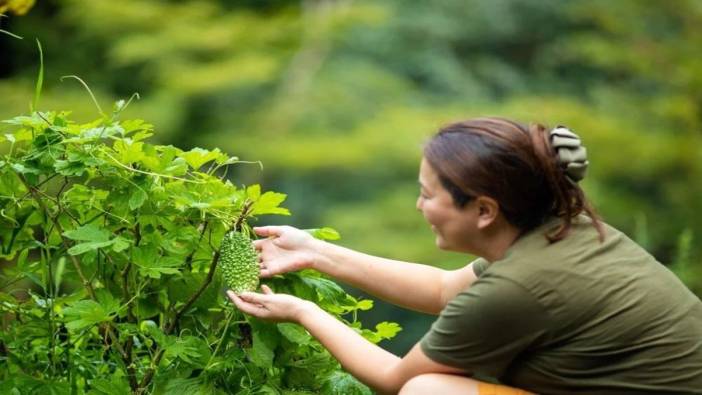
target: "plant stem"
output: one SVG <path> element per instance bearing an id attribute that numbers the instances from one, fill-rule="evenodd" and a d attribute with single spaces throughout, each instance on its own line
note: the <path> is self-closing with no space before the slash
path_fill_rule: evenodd
<path id="1" fill-rule="evenodd" d="M 53 223 L 61 238 L 62 243 L 66 249 L 70 248 L 69 243 L 63 235 L 63 229 L 58 220 L 52 216 L 48 208 L 39 195 L 36 189 L 28 183 L 26 179 L 22 174 L 18 174 L 18 176 L 47 217 Z M 75 256 L 68 254 L 74 267 L 89 295 L 93 300 L 97 301 L 96 295 L 91 283 L 85 276 L 80 265 L 80 264 Z M 131 357 L 127 354 L 119 342 L 119 338 L 115 333 L 111 324 L 106 322 L 105 326 L 106 332 L 127 365 L 128 366 L 132 364 L 126 361 L 131 361 Z"/>
<path id="2" fill-rule="evenodd" d="M 229 314 L 229 315 L 224 326 L 222 334 L 220 338 L 217 343 L 217 345 L 206 365 L 205 370 L 210 366 L 210 364 L 216 355 L 228 331 L 231 320 L 232 319 L 234 315 L 234 311 L 230 309 Z"/>

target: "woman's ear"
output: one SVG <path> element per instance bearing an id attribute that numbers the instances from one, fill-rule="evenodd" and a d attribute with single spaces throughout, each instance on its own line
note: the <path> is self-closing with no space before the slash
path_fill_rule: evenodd
<path id="1" fill-rule="evenodd" d="M 476 202 L 478 210 L 478 218 L 477 225 L 479 229 L 484 229 L 494 223 L 497 218 L 499 214 L 499 205 L 496 200 L 489 197 L 484 196 L 480 196 L 476 198 Z"/>

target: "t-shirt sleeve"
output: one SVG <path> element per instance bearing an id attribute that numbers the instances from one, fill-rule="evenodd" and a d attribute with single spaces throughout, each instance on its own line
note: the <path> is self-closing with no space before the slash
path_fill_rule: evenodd
<path id="1" fill-rule="evenodd" d="M 463 369 L 470 373 L 500 378 L 507 368 L 521 353 L 545 338 L 549 319 L 548 315 L 540 303 L 524 288 L 511 280 L 493 276 L 481 278 L 450 301 L 433 324 L 430 330 L 420 341 L 421 350 L 431 359 L 443 364 Z"/>
<path id="2" fill-rule="evenodd" d="M 471 262 L 475 276 L 477 277 L 481 277 L 484 272 L 487 268 L 488 266 L 488 262 L 483 258 L 478 258 Z"/>

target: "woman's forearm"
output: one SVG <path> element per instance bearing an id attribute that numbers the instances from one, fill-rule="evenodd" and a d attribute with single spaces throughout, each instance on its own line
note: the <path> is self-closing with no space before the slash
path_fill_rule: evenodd
<path id="1" fill-rule="evenodd" d="M 441 269 L 426 265 L 399 261 L 372 256 L 326 242 L 320 242 L 316 249 L 319 255 L 312 264 L 312 268 L 324 273 L 388 302 L 414 310 L 431 314 L 437 314 L 444 308 L 443 277 L 445 272 Z"/>
<path id="2" fill-rule="evenodd" d="M 355 331 L 324 311 L 313 303 L 309 303 L 300 315 L 299 323 L 303 326 L 337 359 L 346 371 L 379 393 L 397 393 L 403 383 L 397 383 L 391 374 L 392 368 L 400 362 L 401 358 L 368 341 Z"/>

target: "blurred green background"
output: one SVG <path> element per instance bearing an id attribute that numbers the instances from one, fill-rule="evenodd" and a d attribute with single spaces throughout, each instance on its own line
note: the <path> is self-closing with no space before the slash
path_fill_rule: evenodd
<path id="1" fill-rule="evenodd" d="M 39 63 L 35 37 L 44 47 L 45 79 L 39 110 L 72 110 L 77 121 L 96 119 L 97 111 L 87 92 L 73 79 L 59 80 L 62 75 L 77 75 L 88 83 L 104 109 L 138 91 L 141 99 L 132 103 L 123 117 L 143 118 L 156 125 L 158 142 L 184 148 L 217 147 L 244 160 L 262 161 L 263 167 L 242 164 L 232 174 L 234 184 L 260 183 L 266 189 L 287 193 L 292 218 L 260 218 L 260 224 L 287 223 L 304 228 L 332 226 L 342 233 L 341 245 L 381 256 L 451 268 L 466 264 L 472 257 L 437 251 L 432 234 L 415 208 L 418 166 L 423 142 L 444 123 L 480 115 L 498 115 L 526 122 L 567 125 L 580 134 L 589 150 L 592 166 L 583 188 L 606 221 L 630 235 L 676 272 L 694 292 L 702 296 L 702 110 L 702 2 L 695 0 L 658 1 L 654 0 L 445 0 L 437 1 L 138 0 L 39 0 L 27 15 L 0 18 L 0 27 L 25 38 L 21 41 L 0 33 L 0 120 L 28 111 Z M 371 325 L 384 320 L 396 320 L 406 329 L 384 347 L 404 354 L 428 328 L 434 318 L 379 303 L 363 319 Z"/>

